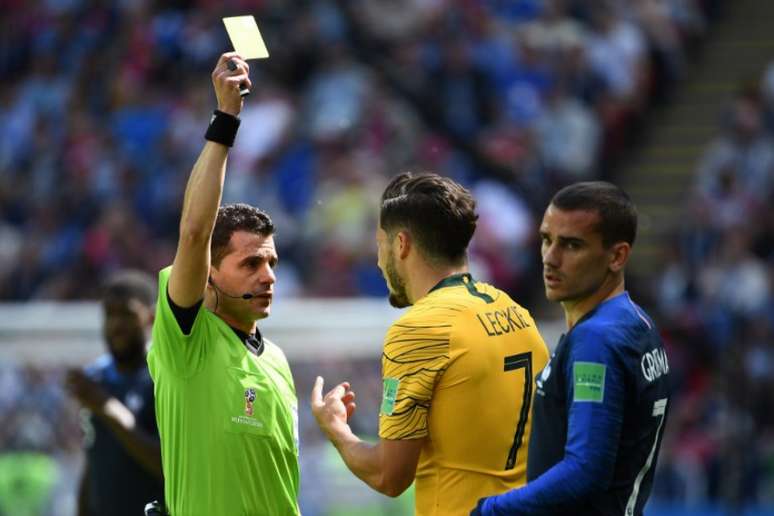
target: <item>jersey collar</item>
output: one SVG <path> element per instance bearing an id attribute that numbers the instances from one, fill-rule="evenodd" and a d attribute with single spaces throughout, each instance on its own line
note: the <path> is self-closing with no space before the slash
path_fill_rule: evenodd
<path id="1" fill-rule="evenodd" d="M 462 286 L 475 283 L 470 273 L 459 273 L 447 277 L 442 280 L 429 290 L 428 294 L 434 291 L 442 288 L 458 286 Z"/>
<path id="2" fill-rule="evenodd" d="M 428 291 L 428 294 L 432 293 L 433 291 L 448 287 L 461 286 L 465 286 L 470 294 L 483 300 L 487 303 L 492 303 L 493 299 L 489 294 L 478 291 L 475 285 L 475 282 L 470 273 L 465 272 L 452 275 L 445 278 Z"/>
<path id="3" fill-rule="evenodd" d="M 248 350 L 257 356 L 260 356 L 264 350 L 264 344 L 262 336 L 257 327 L 255 333 L 256 334 L 248 334 L 236 328 L 229 326 L 236 334 Z"/>
<path id="4" fill-rule="evenodd" d="M 616 295 L 599 303 L 590 310 L 579 319 L 567 333 L 569 333 L 580 324 L 585 321 L 589 319 L 596 314 L 599 309 L 604 305 L 608 303 L 616 300 L 622 296 L 624 296 L 631 301 L 628 291 L 624 290 L 623 292 Z"/>

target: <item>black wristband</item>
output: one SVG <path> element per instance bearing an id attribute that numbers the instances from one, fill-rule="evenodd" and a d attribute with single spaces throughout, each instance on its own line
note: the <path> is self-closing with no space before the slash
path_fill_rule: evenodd
<path id="1" fill-rule="evenodd" d="M 211 141 L 222 144 L 232 148 L 241 120 L 237 117 L 219 110 L 215 110 L 205 135 L 205 139 Z"/>

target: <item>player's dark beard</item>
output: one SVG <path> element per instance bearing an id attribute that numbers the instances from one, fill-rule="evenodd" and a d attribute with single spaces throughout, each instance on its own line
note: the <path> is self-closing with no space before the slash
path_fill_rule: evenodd
<path id="1" fill-rule="evenodd" d="M 405 283 L 401 277 L 398 274 L 395 267 L 394 258 L 390 255 L 385 266 L 385 272 L 388 282 L 388 287 L 390 291 L 388 299 L 391 305 L 396 308 L 404 308 L 410 306 L 406 291 Z"/>
<path id="2" fill-rule="evenodd" d="M 144 340 L 134 342 L 121 348 L 110 346 L 110 352 L 116 362 L 121 365 L 131 366 L 141 361 L 145 353 L 145 347 Z"/>

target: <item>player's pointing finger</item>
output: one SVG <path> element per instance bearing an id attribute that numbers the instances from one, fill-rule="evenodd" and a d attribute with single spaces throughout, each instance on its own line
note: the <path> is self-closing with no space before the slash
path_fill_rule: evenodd
<path id="1" fill-rule="evenodd" d="M 317 376 L 311 393 L 311 401 L 313 404 L 318 403 L 322 403 L 322 391 L 324 383 L 324 378 L 320 376 Z"/>

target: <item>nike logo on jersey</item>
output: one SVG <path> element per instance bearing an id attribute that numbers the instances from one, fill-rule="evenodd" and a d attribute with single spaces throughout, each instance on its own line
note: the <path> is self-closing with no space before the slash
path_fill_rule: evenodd
<path id="1" fill-rule="evenodd" d="M 663 348 L 658 348 L 645 354 L 644 354 L 641 361 L 641 367 L 644 377 L 648 382 L 652 382 L 669 372 L 669 366 L 666 353 Z"/>

